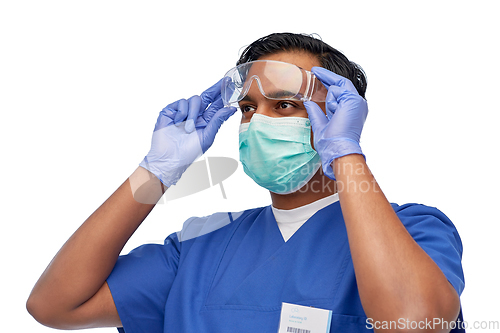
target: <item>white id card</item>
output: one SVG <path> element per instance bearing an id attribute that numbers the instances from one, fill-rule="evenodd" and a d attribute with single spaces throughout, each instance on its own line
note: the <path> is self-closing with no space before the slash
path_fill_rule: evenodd
<path id="1" fill-rule="evenodd" d="M 282 307 L 280 320 L 280 324 L 278 333 L 328 333 L 330 330 L 332 311 L 328 310 L 309 307 L 287 303 L 282 303 Z"/>

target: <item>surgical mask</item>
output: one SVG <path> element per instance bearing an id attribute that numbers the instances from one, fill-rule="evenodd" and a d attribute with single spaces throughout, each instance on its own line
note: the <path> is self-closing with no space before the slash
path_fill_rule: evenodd
<path id="1" fill-rule="evenodd" d="M 228 71 L 223 78 L 221 89 L 221 94 L 222 100 L 225 106 L 234 106 L 238 107 L 238 102 L 242 100 L 247 94 L 253 81 L 255 80 L 262 95 L 269 99 L 278 100 L 288 100 L 324 102 L 327 95 L 327 90 L 323 84 L 319 81 L 313 73 L 290 63 L 270 60 L 258 60 L 242 64 Z"/>
<path id="2" fill-rule="evenodd" d="M 240 157 L 245 173 L 253 179 L 256 183 L 272 192 L 280 194 L 287 194 L 295 192 L 305 185 L 314 175 L 321 165 L 320 157 L 310 144 L 311 134 L 311 125 L 308 118 L 296 117 L 284 117 L 274 118 L 254 113 L 250 122 L 241 124 L 239 132 L 239 145 Z"/>

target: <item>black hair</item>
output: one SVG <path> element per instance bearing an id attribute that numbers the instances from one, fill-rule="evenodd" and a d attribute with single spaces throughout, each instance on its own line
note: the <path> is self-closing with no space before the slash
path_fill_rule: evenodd
<path id="1" fill-rule="evenodd" d="M 274 33 L 257 40 L 245 48 L 240 58 L 237 62 L 237 65 L 257 60 L 263 56 L 280 52 L 306 51 L 316 57 L 322 67 L 347 78 L 351 81 L 361 97 L 365 98 L 367 83 L 366 74 L 360 66 L 350 60 L 339 51 L 311 35 L 288 33 Z"/>

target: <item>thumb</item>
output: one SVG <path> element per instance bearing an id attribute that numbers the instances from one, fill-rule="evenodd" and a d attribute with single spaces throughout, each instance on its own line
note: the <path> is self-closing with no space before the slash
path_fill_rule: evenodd
<path id="1" fill-rule="evenodd" d="M 310 120 L 313 131 L 320 130 L 325 127 L 328 123 L 328 119 L 323 111 L 315 102 L 310 101 L 306 101 L 303 103 L 308 113 L 309 119 Z"/>

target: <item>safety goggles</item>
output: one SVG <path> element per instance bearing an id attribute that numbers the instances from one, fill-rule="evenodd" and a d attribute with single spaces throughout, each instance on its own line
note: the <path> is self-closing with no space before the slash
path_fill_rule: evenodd
<path id="1" fill-rule="evenodd" d="M 314 74 L 295 65 L 283 62 L 270 60 L 258 60 L 242 64 L 228 71 L 224 77 L 222 83 L 221 94 L 223 102 L 225 106 L 238 106 L 238 104 L 248 93 L 254 79 L 262 95 L 269 99 L 276 100 L 290 100 L 324 102 L 327 94 L 327 90 L 323 84 L 318 80 Z"/>

